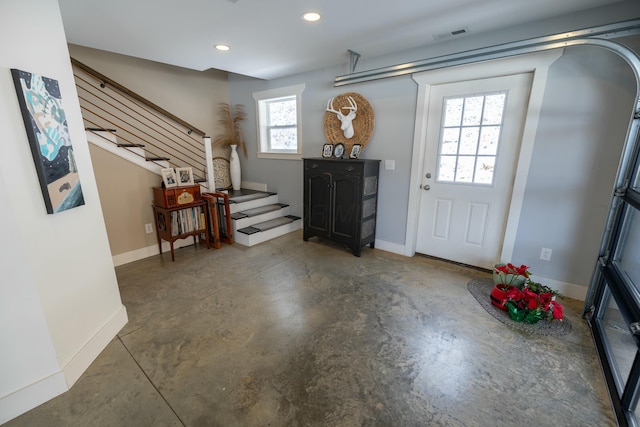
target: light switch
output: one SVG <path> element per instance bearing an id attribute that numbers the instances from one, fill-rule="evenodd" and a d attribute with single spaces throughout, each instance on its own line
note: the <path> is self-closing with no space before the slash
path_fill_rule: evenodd
<path id="1" fill-rule="evenodd" d="M 385 160 L 385 170 L 395 170 L 395 160 Z"/>

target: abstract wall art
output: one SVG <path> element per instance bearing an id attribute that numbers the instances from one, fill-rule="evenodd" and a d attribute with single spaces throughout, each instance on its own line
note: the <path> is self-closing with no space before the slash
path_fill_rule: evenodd
<path id="1" fill-rule="evenodd" d="M 11 69 L 14 83 L 38 177 L 41 187 L 47 212 L 51 214 L 61 212 L 84 204 L 84 199 L 75 160 L 65 114 L 62 104 L 58 81 L 20 70 Z"/>

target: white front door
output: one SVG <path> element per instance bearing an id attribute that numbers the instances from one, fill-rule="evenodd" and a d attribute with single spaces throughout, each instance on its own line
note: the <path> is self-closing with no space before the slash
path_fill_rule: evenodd
<path id="1" fill-rule="evenodd" d="M 436 85 L 431 88 L 428 106 L 424 168 L 422 175 L 416 245 L 417 252 L 470 265 L 487 268 L 499 261 L 521 139 L 523 124 L 533 75 L 525 73 L 515 75 Z"/>

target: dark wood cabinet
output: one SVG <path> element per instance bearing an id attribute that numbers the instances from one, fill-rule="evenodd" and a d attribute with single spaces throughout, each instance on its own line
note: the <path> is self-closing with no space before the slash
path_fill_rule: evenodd
<path id="1" fill-rule="evenodd" d="M 380 160 L 358 159 L 340 159 L 306 158 L 304 162 L 304 223 L 303 238 L 306 242 L 312 236 L 323 237 L 343 244 L 350 248 L 355 256 L 360 256 L 362 246 L 369 245 L 373 249 L 375 241 L 378 181 Z"/>

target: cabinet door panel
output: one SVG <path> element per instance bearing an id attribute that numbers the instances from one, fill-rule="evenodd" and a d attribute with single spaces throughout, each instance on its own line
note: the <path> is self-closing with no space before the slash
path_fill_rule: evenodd
<path id="1" fill-rule="evenodd" d="M 360 186 L 360 180 L 358 176 L 334 174 L 334 198 L 333 202 L 334 210 L 334 220 L 332 234 L 350 238 L 355 236 L 358 227 L 360 223 L 360 203 L 361 195 L 359 190 Z"/>
<path id="2" fill-rule="evenodd" d="M 308 208 L 307 216 L 306 220 L 309 228 L 324 235 L 329 236 L 330 232 L 329 228 L 330 214 L 330 204 L 331 176 L 325 173 L 314 174 L 309 176 L 307 184 L 309 187 L 307 204 Z"/>

